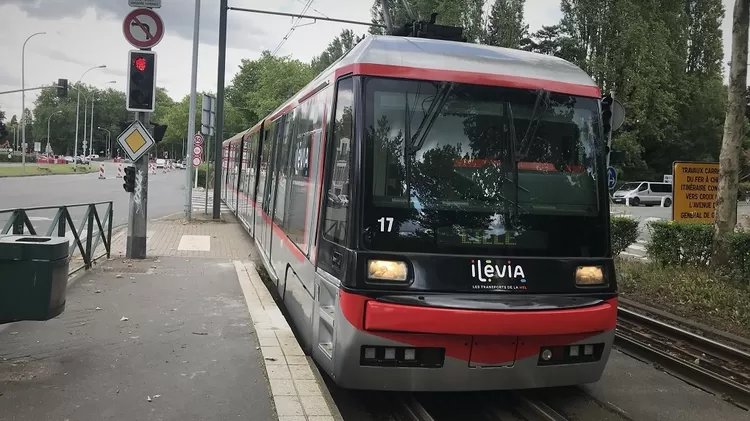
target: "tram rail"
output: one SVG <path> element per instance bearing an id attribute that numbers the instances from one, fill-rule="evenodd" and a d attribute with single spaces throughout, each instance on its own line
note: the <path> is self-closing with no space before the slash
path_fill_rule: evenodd
<path id="1" fill-rule="evenodd" d="M 717 395 L 746 410 L 750 410 L 750 353 L 732 346 L 694 333 L 667 322 L 653 318 L 620 305 L 618 312 L 618 322 L 616 332 L 615 346 L 627 353 L 659 365 L 666 371 L 685 381 Z"/>
<path id="2" fill-rule="evenodd" d="M 490 393 L 484 392 L 478 394 L 432 395 L 428 397 L 415 394 L 405 395 L 400 403 L 400 409 L 394 419 L 400 421 L 463 421 L 467 420 L 478 421 L 569 421 L 566 417 L 556 411 L 532 394 L 525 392 Z"/>

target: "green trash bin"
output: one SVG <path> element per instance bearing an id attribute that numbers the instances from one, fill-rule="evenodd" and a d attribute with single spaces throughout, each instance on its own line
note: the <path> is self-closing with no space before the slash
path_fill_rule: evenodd
<path id="1" fill-rule="evenodd" d="M 27 236 L 9 235 L 0 237 L 0 324 L 18 321 L 43 321 L 51 319 L 62 313 L 65 307 L 69 262 L 69 243 L 66 237 Z"/>

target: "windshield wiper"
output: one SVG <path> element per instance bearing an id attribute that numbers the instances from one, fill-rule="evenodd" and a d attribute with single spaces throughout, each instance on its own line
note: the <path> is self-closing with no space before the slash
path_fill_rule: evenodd
<path id="1" fill-rule="evenodd" d="M 516 153 L 517 138 L 514 123 L 514 119 L 511 104 L 506 101 L 505 103 L 506 111 L 504 114 L 508 117 L 509 144 L 509 162 L 512 166 L 514 179 L 511 179 L 504 174 L 506 174 L 505 169 L 508 165 L 502 165 L 504 173 L 502 178 L 511 182 L 516 187 L 511 190 L 513 194 L 512 199 L 506 199 L 513 205 L 513 211 L 507 213 L 506 216 L 508 222 L 511 229 L 515 228 L 518 216 L 519 205 L 518 204 L 518 190 L 522 188 L 518 182 L 518 161 Z M 527 193 L 529 191 L 524 188 Z"/>
<path id="2" fill-rule="evenodd" d="M 550 92 L 542 89 L 537 91 L 535 103 L 530 116 L 530 121 L 519 148 L 522 149 L 525 144 L 525 148 L 521 153 L 518 160 L 519 161 L 527 156 L 535 137 L 536 132 L 542 117 L 546 112 L 549 106 L 549 102 Z M 539 106 L 543 103 L 544 105 L 543 109 L 539 112 Z"/>
<path id="3" fill-rule="evenodd" d="M 444 107 L 451 92 L 454 86 L 454 82 L 442 82 L 435 95 L 425 116 L 422 120 L 417 130 L 409 141 L 408 152 L 410 154 L 415 154 L 423 145 L 429 132 L 438 116 Z"/>

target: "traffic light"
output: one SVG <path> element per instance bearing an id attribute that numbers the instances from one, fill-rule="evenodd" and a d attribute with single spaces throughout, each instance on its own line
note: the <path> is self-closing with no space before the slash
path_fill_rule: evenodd
<path id="1" fill-rule="evenodd" d="M 603 135 L 606 137 L 610 136 L 612 129 L 612 108 L 614 100 L 610 94 L 601 99 L 601 109 L 602 111 L 601 116 L 603 128 Z"/>
<path id="2" fill-rule="evenodd" d="M 123 170 L 125 171 L 123 188 L 126 192 L 133 193 L 135 190 L 135 166 L 128 166 Z"/>
<path id="3" fill-rule="evenodd" d="M 57 96 L 60 98 L 67 97 L 68 93 L 68 80 L 66 79 L 58 79 L 57 88 Z"/>
<path id="4" fill-rule="evenodd" d="M 164 136 L 168 126 L 164 125 L 154 124 L 153 135 L 154 141 L 157 143 L 161 142 Z"/>
<path id="5" fill-rule="evenodd" d="M 128 84 L 126 92 L 126 108 L 128 111 L 143 112 L 153 112 L 155 108 L 155 104 L 156 88 L 155 83 L 156 53 L 151 51 L 137 50 L 131 50 L 129 53 L 128 78 Z"/>
<path id="6" fill-rule="evenodd" d="M 0 122 L 0 143 L 7 138 L 8 134 L 6 126 L 1 120 Z"/>

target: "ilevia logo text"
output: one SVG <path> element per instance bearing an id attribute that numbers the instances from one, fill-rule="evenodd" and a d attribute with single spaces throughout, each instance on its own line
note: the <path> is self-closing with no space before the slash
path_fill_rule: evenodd
<path id="1" fill-rule="evenodd" d="M 522 266 L 518 265 L 513 265 L 509 260 L 506 265 L 494 263 L 490 260 L 481 261 L 480 259 L 471 260 L 471 275 L 473 279 L 477 279 L 480 283 L 471 286 L 475 289 L 510 290 L 527 290 L 525 275 Z"/>

